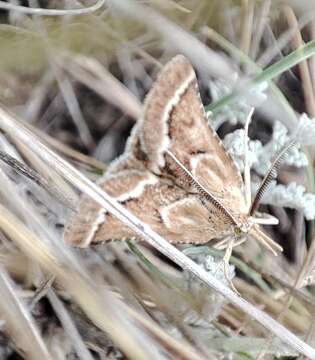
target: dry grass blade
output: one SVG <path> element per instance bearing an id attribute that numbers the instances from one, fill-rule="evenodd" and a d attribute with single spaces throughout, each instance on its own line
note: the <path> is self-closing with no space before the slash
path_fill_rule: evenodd
<path id="1" fill-rule="evenodd" d="M 51 193 L 62 202 L 68 206 L 72 209 L 75 209 L 78 199 L 78 195 L 60 175 L 53 171 L 48 171 L 47 164 L 38 156 L 34 153 L 30 151 L 28 147 L 23 144 L 15 139 L 12 139 L 12 141 L 17 147 L 26 159 L 31 163 L 34 168 L 43 178 L 42 183 L 47 185 L 47 189 Z"/>
<path id="2" fill-rule="evenodd" d="M 299 22 L 297 26 L 292 27 L 283 33 L 277 40 L 277 46 L 272 46 L 267 49 L 260 58 L 256 62 L 259 67 L 263 68 L 269 64 L 272 60 L 278 53 L 278 51 L 283 49 L 290 41 L 296 32 L 297 31 L 302 29 L 309 23 L 313 20 L 315 15 L 315 11 L 309 11 L 311 12 L 306 12 L 299 20 Z"/>
<path id="3" fill-rule="evenodd" d="M 164 349 L 178 358 L 184 359 L 201 360 L 202 358 L 193 350 L 188 346 L 172 339 L 162 331 L 152 322 L 147 320 L 128 307 L 94 278 L 89 275 L 71 252 L 60 244 L 53 248 L 51 243 L 44 238 L 39 238 L 21 223 L 15 216 L 0 205 L 0 228 L 30 257 L 41 265 L 44 269 L 55 274 L 57 278 L 72 296 L 82 309 L 95 324 L 109 335 L 121 350 L 128 354 L 131 359 L 144 359 L 153 358 L 153 352 L 158 343 L 164 345 Z M 147 342 L 154 341 L 154 346 L 140 347 L 139 343 L 143 342 L 145 337 Z M 147 336 L 149 332 L 154 340 L 150 340 Z"/>
<path id="4" fill-rule="evenodd" d="M 250 54 L 250 58 L 254 59 L 256 58 L 263 32 L 268 20 L 268 17 L 271 5 L 271 0 L 264 0 L 261 4 L 258 13 L 256 17 L 255 30 L 253 34 L 252 47 L 251 45 Z"/>
<path id="5" fill-rule="evenodd" d="M 237 295 L 220 281 L 208 273 L 156 233 L 146 224 L 142 222 L 128 211 L 121 205 L 84 176 L 74 168 L 41 143 L 36 136 L 29 131 L 11 115 L 2 109 L 0 111 L 0 127 L 9 134 L 16 137 L 22 142 L 26 144 L 53 168 L 60 174 L 61 174 L 71 183 L 89 196 L 98 203 L 105 209 L 110 212 L 142 237 L 159 251 L 172 260 L 182 268 L 191 272 L 205 284 L 210 288 L 216 290 L 233 303 L 285 342 L 296 350 L 312 359 L 315 359 L 315 350 L 292 333 L 279 323 L 253 305 L 249 303 Z M 71 289 L 75 284 L 74 280 L 73 283 L 68 285 Z M 79 284 L 81 280 L 76 276 L 75 279 Z M 117 339 L 120 345 L 122 339 Z M 88 298 L 92 297 L 87 292 Z M 80 305 L 84 307 L 85 303 Z"/>
<path id="6" fill-rule="evenodd" d="M 25 176 L 44 189 L 63 203 L 67 207 L 75 211 L 77 202 L 75 201 L 73 197 L 69 196 L 65 196 L 65 191 L 60 191 L 60 189 L 55 182 L 49 181 L 43 177 L 36 171 L 25 164 L 14 158 L 8 154 L 0 151 L 0 160 L 7 164 L 9 166 L 15 171 L 23 176 Z"/>
<path id="7" fill-rule="evenodd" d="M 95 59 L 80 55 L 63 54 L 59 60 L 58 58 L 59 65 L 63 67 L 75 79 L 81 82 L 97 93 L 110 103 L 116 106 L 124 112 L 136 120 L 141 116 L 142 106 L 139 100 L 122 84 L 114 77 Z"/>
<path id="8" fill-rule="evenodd" d="M 11 280 L 3 267 L 0 267 L 0 309 L 1 319 L 5 320 L 5 331 L 13 341 L 16 347 L 21 350 L 26 359 L 40 360 L 45 359 L 50 360 L 51 358 L 45 345 L 26 307 L 18 297 Z"/>
<path id="9" fill-rule="evenodd" d="M 79 162 L 95 168 L 101 170 L 106 170 L 107 166 L 103 163 L 92 157 L 82 154 L 57 140 L 33 126 L 31 124 L 25 123 L 25 125 L 28 129 L 34 133 L 46 144 L 50 146 L 60 153 L 70 158 Z"/>
<path id="10" fill-rule="evenodd" d="M 53 290 L 49 288 L 48 293 L 48 298 L 63 327 L 71 340 L 74 346 L 76 352 L 79 359 L 84 360 L 93 360 L 93 357 L 87 349 L 70 316 L 60 300 Z"/>
<path id="11" fill-rule="evenodd" d="M 313 117 L 315 116 L 315 98 L 314 94 L 312 81 L 307 61 L 300 61 L 299 65 L 302 86 L 305 102 L 305 104 L 308 114 Z M 304 44 L 302 36 L 298 28 L 298 22 L 294 13 L 290 6 L 285 6 L 283 11 L 287 19 L 288 24 L 290 28 L 297 28 L 296 32 L 292 38 L 291 42 L 294 49 L 298 49 Z"/>
<path id="12" fill-rule="evenodd" d="M 225 58 L 219 55 L 207 47 L 192 35 L 179 27 L 164 17 L 153 11 L 151 8 L 143 6 L 137 2 L 129 0 L 110 0 L 108 2 L 111 6 L 127 16 L 135 19 L 141 23 L 145 24 L 151 29 L 153 29 L 162 36 L 165 41 L 175 50 L 187 56 L 194 64 L 197 68 L 204 71 L 207 75 L 211 75 L 228 80 L 232 80 L 234 72 Z"/>
<path id="13" fill-rule="evenodd" d="M 251 44 L 251 40 L 253 23 L 254 10 L 255 6 L 255 1 L 251 0 L 243 0 L 242 3 L 242 27 L 241 38 L 240 49 L 247 55 L 249 52 Z"/>
<path id="14" fill-rule="evenodd" d="M 76 126 L 80 136 L 83 143 L 87 148 L 91 147 L 94 148 L 95 144 L 86 121 L 83 115 L 78 101 L 70 80 L 61 72 L 58 66 L 54 62 L 54 57 L 51 62 L 51 66 L 53 70 L 60 90 L 64 100 L 72 119 Z"/>

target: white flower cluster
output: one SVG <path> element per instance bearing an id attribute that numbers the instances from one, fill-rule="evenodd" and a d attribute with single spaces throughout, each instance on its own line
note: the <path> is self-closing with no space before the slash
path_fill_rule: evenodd
<path id="1" fill-rule="evenodd" d="M 222 258 L 207 254 L 204 247 L 190 246 L 183 250 L 186 255 L 198 264 L 210 275 L 229 286 L 229 285 L 224 273 L 224 266 Z M 209 320 L 217 318 L 221 310 L 222 306 L 227 300 L 222 295 L 215 291 L 209 291 L 208 288 L 206 292 L 208 301 L 202 303 L 201 313 Z M 204 285 L 197 280 L 195 276 L 189 270 L 184 270 L 184 276 L 186 280 L 187 289 L 198 298 L 202 298 L 203 291 L 205 290 Z M 232 279 L 235 275 L 235 269 L 234 265 L 229 264 L 229 278 Z M 192 321 L 192 315 L 191 317 L 189 323 L 196 323 L 196 320 Z"/>
<path id="2" fill-rule="evenodd" d="M 298 120 L 298 126 L 291 136 L 284 124 L 278 121 L 274 123 L 272 136 L 269 142 L 264 145 L 258 140 L 254 141 L 250 140 L 248 146 L 248 163 L 252 170 L 263 179 L 276 155 L 291 138 L 294 136 L 298 144 L 305 146 L 310 145 L 315 143 L 315 119 L 310 119 L 306 114 L 302 114 Z M 287 185 L 276 184 L 276 180 L 270 187 L 262 199 L 262 203 L 285 207 L 293 208 L 302 210 L 306 219 L 310 220 L 315 219 L 315 194 L 307 193 L 304 186 L 294 183 Z M 263 83 L 254 88 L 244 96 L 239 97 L 237 103 L 222 106 L 211 118 L 211 126 L 216 130 L 225 122 L 235 125 L 239 123 L 244 124 L 251 108 L 260 106 L 266 100 L 266 96 L 265 92 L 268 86 L 267 83 Z M 244 172 L 244 141 L 245 133 L 243 129 L 239 129 L 227 135 L 226 135 L 223 141 L 225 147 L 232 157 L 241 172 Z M 209 89 L 213 102 L 220 100 L 226 95 L 241 88 L 238 84 L 238 75 L 235 73 L 233 84 L 220 80 L 212 81 L 209 85 Z M 299 168 L 308 166 L 308 159 L 304 152 L 297 145 L 289 150 L 284 160 L 285 164 Z M 252 187 L 254 191 L 258 188 L 258 184 L 253 183 Z"/>
<path id="3" fill-rule="evenodd" d="M 304 186 L 293 182 L 287 185 L 277 184 L 274 181 L 270 186 L 268 191 L 265 194 L 262 200 L 262 203 L 285 207 L 298 209 L 302 211 L 304 215 L 307 220 L 311 220 L 315 219 L 315 194 L 307 193 Z"/>
<path id="4" fill-rule="evenodd" d="M 315 219 L 315 194 L 307 193 L 304 186 L 293 182 L 287 185 L 280 185 L 274 181 L 262 199 L 262 203 L 285 207 L 293 208 L 302 210 L 306 219 L 310 220 Z M 263 146 L 259 140 L 249 141 L 248 158 L 249 166 L 259 175 L 263 177 L 270 167 L 275 156 L 282 147 L 287 143 L 290 138 L 287 128 L 281 122 L 276 121 L 273 128 L 273 133 L 269 142 Z M 239 129 L 229 134 L 224 138 L 223 142 L 227 150 L 231 155 L 241 172 L 244 172 L 244 138 L 245 134 L 243 129 Z M 298 142 L 304 145 L 309 145 L 315 142 L 315 119 L 309 119 L 304 113 L 299 120 L 299 124 L 292 136 L 296 138 Z M 285 164 L 301 168 L 308 165 L 308 159 L 298 145 L 289 150 L 287 155 L 284 160 Z M 258 184 L 251 184 L 254 190 L 258 188 Z"/>
<path id="5" fill-rule="evenodd" d="M 193 260 L 203 268 L 207 272 L 222 282 L 226 283 L 227 286 L 228 282 L 225 276 L 224 269 L 224 263 L 220 257 L 213 256 L 208 254 L 202 253 L 202 249 L 199 247 L 189 247 L 184 250 L 185 255 L 189 256 Z M 234 265 L 229 264 L 229 278 L 232 279 L 235 275 L 235 269 Z M 189 272 L 185 273 L 186 275 L 194 279 L 194 275 Z"/>
<path id="6" fill-rule="evenodd" d="M 264 176 L 270 167 L 275 156 L 278 152 L 289 140 L 288 130 L 281 122 L 276 121 L 273 128 L 273 133 L 269 142 L 263 146 L 259 140 L 249 141 L 249 150 L 248 155 L 250 167 L 254 169 L 258 175 Z M 242 173 L 243 171 L 244 159 L 244 141 L 245 133 L 243 129 L 239 129 L 225 136 L 223 142 L 228 152 L 229 152 Z M 287 165 L 298 167 L 303 167 L 308 165 L 308 160 L 305 154 L 297 146 L 290 149 L 284 161 Z M 314 135 L 315 137 L 315 130 Z"/>
<path id="7" fill-rule="evenodd" d="M 252 107 L 259 107 L 267 98 L 265 92 L 268 87 L 268 82 L 263 82 L 251 88 L 251 90 L 244 95 L 239 97 L 237 102 L 227 105 L 221 107 L 214 117 L 211 117 L 211 126 L 216 130 L 226 121 L 233 125 L 240 123 L 244 124 L 247 116 Z M 223 80 L 214 80 L 209 83 L 209 91 L 213 102 L 215 102 L 234 91 L 241 90 L 238 84 L 238 74 L 235 73 L 232 84 Z"/>

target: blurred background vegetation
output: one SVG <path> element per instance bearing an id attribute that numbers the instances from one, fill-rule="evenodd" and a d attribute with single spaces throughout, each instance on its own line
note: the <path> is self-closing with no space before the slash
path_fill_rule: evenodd
<path id="1" fill-rule="evenodd" d="M 253 179 L 257 182 L 263 177 L 258 168 L 269 162 L 282 141 L 304 119 L 315 121 L 315 61 L 311 56 L 315 51 L 315 8 L 313 1 L 229 0 L 167 0 L 53 1 L 0 1 L 0 107 L 15 116 L 43 142 L 94 181 L 105 172 L 108 164 L 123 152 L 126 140 L 142 111 L 142 102 L 162 66 L 175 55 L 183 52 L 196 68 L 203 104 L 214 113 L 209 118 L 237 162 L 243 157 L 236 146 L 245 118 L 251 106 L 256 108 L 250 133 L 253 162 Z M 0 359 L 218 359 L 229 358 L 242 359 L 303 358 L 299 352 L 273 336 L 260 324 L 216 292 L 208 289 L 187 271 L 183 271 L 150 247 L 130 242 L 103 244 L 82 250 L 65 246 L 62 237 L 63 227 L 72 216 L 81 195 L 17 137 L 4 131 L 0 135 L 0 294 Z M 314 145 L 293 153 L 279 175 L 278 182 L 261 209 L 279 218 L 278 227 L 266 227 L 266 231 L 284 248 L 284 254 L 275 258 L 251 241 L 235 249 L 231 263 L 235 284 L 242 297 L 270 315 L 311 346 L 315 346 L 314 319 L 314 180 Z M 206 271 L 224 281 L 221 263 L 223 253 L 211 247 L 180 247 Z M 243 81 L 257 92 L 237 93 Z M 237 95 L 233 104 L 228 98 L 231 93 Z M 289 55 L 298 49 L 294 59 Z"/>

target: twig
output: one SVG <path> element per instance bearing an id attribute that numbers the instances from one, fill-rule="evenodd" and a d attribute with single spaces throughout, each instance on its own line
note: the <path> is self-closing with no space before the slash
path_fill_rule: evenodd
<path id="1" fill-rule="evenodd" d="M 55 277 L 53 276 L 49 276 L 47 280 L 42 283 L 39 288 L 37 288 L 35 293 L 30 302 L 28 306 L 30 312 L 32 312 L 32 311 L 37 303 L 44 297 L 46 296 L 48 291 L 51 287 L 55 279 Z"/>

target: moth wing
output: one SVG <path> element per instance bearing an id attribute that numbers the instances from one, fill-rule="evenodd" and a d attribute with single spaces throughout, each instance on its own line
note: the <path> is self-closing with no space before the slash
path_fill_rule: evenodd
<path id="1" fill-rule="evenodd" d="M 221 234 L 222 230 L 217 222 L 209 223 L 209 213 L 195 197 L 187 197 L 187 193 L 182 189 L 170 183 L 160 181 L 160 179 L 149 172 L 141 172 L 134 170 L 128 170 L 110 176 L 100 185 L 106 192 L 118 201 L 123 204 L 125 208 L 149 225 L 162 236 L 172 243 L 204 243 Z M 129 239 L 138 237 L 129 227 L 107 212 L 87 196 L 83 196 L 80 205 L 80 212 L 74 216 L 65 228 L 64 237 L 66 242 L 76 246 L 85 247 L 91 244 L 104 241 Z"/>
<path id="2" fill-rule="evenodd" d="M 161 216 L 164 224 L 171 232 L 180 234 L 180 241 L 177 242 L 200 244 L 205 243 L 215 238 L 219 238 L 232 233 L 233 231 L 232 227 L 224 221 L 224 218 L 220 217 L 217 211 L 209 212 L 195 196 L 190 196 L 163 207 L 161 212 Z"/>
<path id="3" fill-rule="evenodd" d="M 246 209 L 243 191 L 243 183 L 240 173 L 215 132 L 209 125 L 199 94 L 196 76 L 192 66 L 184 56 L 178 55 L 165 66 L 145 101 L 143 116 L 139 124 L 142 128 L 140 132 L 140 138 L 141 146 L 147 157 L 147 165 L 154 173 L 171 173 L 175 178 L 182 176 L 178 168 L 170 157 L 165 154 L 166 150 L 171 151 L 176 157 L 196 178 L 208 191 L 219 199 L 221 203 L 233 213 L 245 213 Z"/>
<path id="4" fill-rule="evenodd" d="M 128 170 L 132 170 L 145 171 L 147 170 L 144 163 L 145 155 L 141 148 L 140 141 L 140 135 L 141 127 L 138 121 L 134 126 L 128 139 L 126 143 L 125 149 L 123 154 L 113 161 L 111 163 L 108 167 L 103 177 L 98 182 L 102 183 L 104 179 L 108 178 L 109 175 L 116 174 L 123 171 Z"/>

